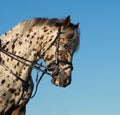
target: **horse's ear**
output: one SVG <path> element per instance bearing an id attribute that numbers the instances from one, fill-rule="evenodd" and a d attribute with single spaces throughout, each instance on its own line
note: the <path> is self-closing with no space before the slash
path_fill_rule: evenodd
<path id="1" fill-rule="evenodd" d="M 63 28 L 64 28 L 68 27 L 70 24 L 70 20 L 71 22 L 70 16 L 67 16 L 65 20 L 64 19 Z"/>
<path id="2" fill-rule="evenodd" d="M 77 24 L 73 26 L 77 29 L 78 29 L 79 25 L 79 23 L 78 22 Z"/>

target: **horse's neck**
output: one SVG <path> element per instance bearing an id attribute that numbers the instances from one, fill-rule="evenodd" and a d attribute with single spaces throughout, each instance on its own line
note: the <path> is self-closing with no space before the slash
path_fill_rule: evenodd
<path id="1" fill-rule="evenodd" d="M 49 27 L 46 28 L 46 26 L 38 27 L 34 27 L 25 32 L 24 31 L 22 35 L 21 32 L 21 28 L 19 32 L 18 30 L 21 27 L 17 26 L 16 27 L 6 33 L 1 37 L 2 43 L 2 47 L 4 47 L 4 49 L 16 55 L 18 55 L 26 59 L 31 61 L 35 61 L 37 59 L 41 58 L 40 55 L 48 48 L 50 44 L 54 39 L 57 33 L 57 29 L 55 30 L 54 28 L 54 30 Z M 28 75 L 28 70 L 31 69 L 20 62 L 17 61 L 11 58 L 4 54 L 1 55 L 2 59 L 2 60 L 5 64 L 7 66 L 13 71 L 22 77 Z"/>

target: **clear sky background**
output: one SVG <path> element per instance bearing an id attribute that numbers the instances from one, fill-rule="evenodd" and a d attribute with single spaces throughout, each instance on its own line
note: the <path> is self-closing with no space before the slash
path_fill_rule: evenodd
<path id="1" fill-rule="evenodd" d="M 39 89 L 36 96 L 32 99 L 31 99 L 27 105 L 27 115 L 120 115 L 120 1 L 118 0 L 58 0 L 13 0 L 0 0 L 0 34 L 2 34 L 22 20 L 28 19 L 36 17 L 46 17 L 53 18 L 51 17 L 63 18 L 71 14 L 71 19 L 73 23 L 80 22 L 80 26 L 81 40 L 79 52 L 75 53 L 73 62 L 74 68 L 72 75 L 73 77 L 72 84 L 66 88 L 60 88 L 55 86 L 51 84 L 49 76 L 45 76 L 42 80 L 39 86 Z M 35 78 L 35 76 L 32 77 Z"/>

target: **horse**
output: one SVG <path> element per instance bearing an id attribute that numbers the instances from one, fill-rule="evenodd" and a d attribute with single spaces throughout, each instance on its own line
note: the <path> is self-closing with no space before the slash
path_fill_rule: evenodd
<path id="1" fill-rule="evenodd" d="M 80 37 L 79 28 L 79 23 L 75 24 L 71 23 L 71 21 L 70 16 L 67 16 L 67 17 L 63 19 L 51 18 L 52 19 L 46 18 L 36 18 L 28 20 L 25 20 L 19 23 L 7 32 L 0 36 L 0 115 L 25 115 L 26 109 L 26 105 L 30 99 L 32 95 L 34 84 L 31 76 L 31 72 L 33 68 L 38 70 L 42 72 L 42 74 L 41 79 L 45 73 L 52 77 L 51 82 L 55 85 L 61 87 L 65 87 L 71 84 L 72 76 L 71 78 L 71 73 L 73 69 L 72 61 L 74 52 L 79 48 Z M 37 63 L 39 59 L 43 59 L 45 61 L 46 65 L 40 64 Z"/>

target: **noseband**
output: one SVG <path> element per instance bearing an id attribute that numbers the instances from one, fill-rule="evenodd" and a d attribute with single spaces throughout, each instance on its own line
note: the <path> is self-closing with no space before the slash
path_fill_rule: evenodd
<path id="1" fill-rule="evenodd" d="M 52 61 L 49 65 L 45 66 L 41 63 L 39 64 L 36 62 L 31 61 L 17 55 L 13 54 L 12 53 L 7 51 L 6 49 L 5 51 L 1 44 L 1 39 L 0 42 L 0 52 L 1 52 L 12 58 L 17 61 L 20 62 L 25 65 L 30 67 L 30 68 L 38 70 L 38 71 L 43 73 L 41 75 L 38 79 L 38 75 L 37 74 L 36 86 L 34 94 L 30 97 L 32 98 L 34 97 L 37 91 L 38 86 L 40 82 L 44 75 L 45 74 L 47 74 L 54 78 L 54 76 L 63 71 L 69 68 L 72 70 L 73 70 L 73 66 L 72 63 L 67 61 L 61 60 L 58 58 L 59 52 L 59 51 L 60 35 L 64 33 L 61 32 L 61 26 L 58 30 L 57 36 L 56 37 L 52 43 L 50 45 L 43 53 L 41 56 L 41 57 L 45 55 L 44 54 L 52 47 L 52 44 L 53 46 L 56 41 L 57 44 L 55 54 L 55 60 Z M 17 78 L 25 84 L 29 85 L 28 82 L 25 81 L 13 72 L 10 68 L 0 61 L 0 64 L 9 70 L 11 74 L 15 75 Z M 66 67 L 61 69 L 59 66 L 60 63 L 63 63 L 69 65 Z M 50 67 L 53 65 L 57 66 L 56 67 L 56 69 L 55 67 L 53 71 Z M 52 71 L 52 74 L 49 72 Z"/>

